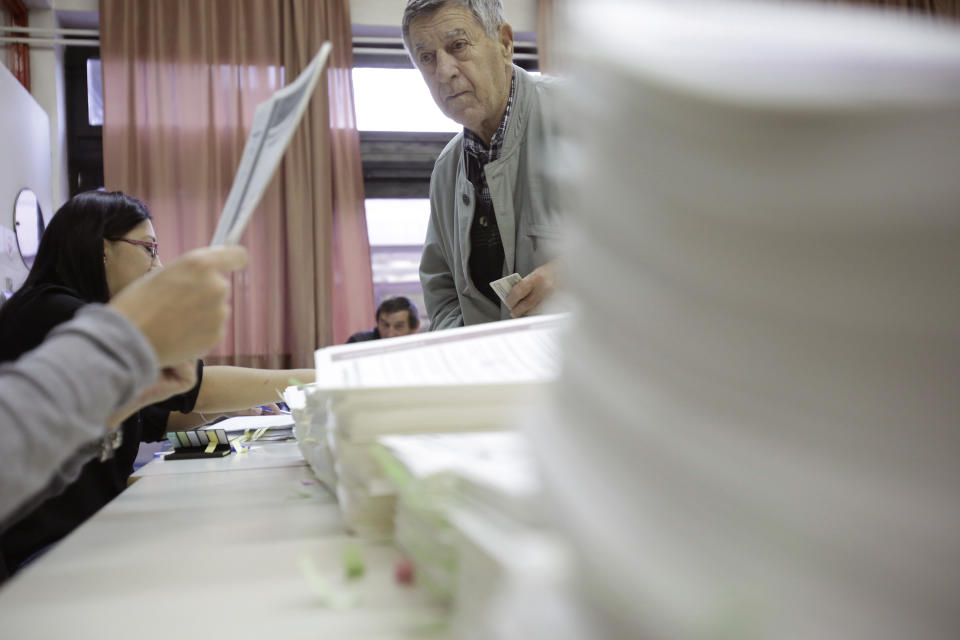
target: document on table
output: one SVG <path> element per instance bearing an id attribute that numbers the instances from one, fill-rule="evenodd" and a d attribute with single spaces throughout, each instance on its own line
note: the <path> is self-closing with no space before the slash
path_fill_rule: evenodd
<path id="1" fill-rule="evenodd" d="M 560 363 L 559 334 L 569 317 L 564 314 L 558 314 L 498 322 L 435 332 L 325 348 L 316 352 L 317 375 L 316 386 L 323 389 L 348 389 L 396 387 L 502 384 L 551 381 L 558 375 Z"/>
<path id="2" fill-rule="evenodd" d="M 279 414 L 277 415 L 269 415 L 239 416 L 231 418 L 202 427 L 203 430 L 220 429 L 230 433 L 242 432 L 246 430 L 254 430 L 262 428 L 278 429 L 291 428 L 294 423 L 293 417 L 289 414 Z"/>
<path id="3" fill-rule="evenodd" d="M 249 219 L 270 182 L 300 121 L 328 59 L 332 46 L 326 41 L 313 59 L 293 83 L 276 91 L 270 98 L 257 106 L 251 131 L 249 135 L 230 191 L 219 220 L 211 245 L 236 244 L 247 225 Z"/>

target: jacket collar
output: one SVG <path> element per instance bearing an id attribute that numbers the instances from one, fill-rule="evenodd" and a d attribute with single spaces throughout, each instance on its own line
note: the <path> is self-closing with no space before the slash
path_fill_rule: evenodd
<path id="1" fill-rule="evenodd" d="M 510 155 L 518 146 L 524 135 L 528 119 L 529 107 L 535 90 L 533 81 L 528 73 L 520 67 L 513 65 L 513 74 L 515 86 L 514 101 L 503 139 L 499 157 L 503 158 Z"/>

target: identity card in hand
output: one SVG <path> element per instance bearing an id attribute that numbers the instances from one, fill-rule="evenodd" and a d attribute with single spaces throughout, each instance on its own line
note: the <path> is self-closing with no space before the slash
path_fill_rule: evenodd
<path id="1" fill-rule="evenodd" d="M 521 277 L 518 273 L 514 273 L 507 276 L 489 283 L 494 291 L 504 304 L 506 304 L 506 298 L 512 288 L 521 281 Z"/>

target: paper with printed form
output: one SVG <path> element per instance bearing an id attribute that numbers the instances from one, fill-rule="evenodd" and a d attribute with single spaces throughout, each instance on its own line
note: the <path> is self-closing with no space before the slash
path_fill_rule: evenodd
<path id="1" fill-rule="evenodd" d="M 268 414 L 264 415 L 237 416 L 201 427 L 202 430 L 216 429 L 220 429 L 230 433 L 240 432 L 262 428 L 274 429 L 291 428 L 294 423 L 294 419 L 290 414 L 283 413 L 275 415 Z"/>
<path id="2" fill-rule="evenodd" d="M 304 113 L 327 61 L 332 47 L 329 42 L 325 42 L 315 57 L 294 82 L 278 90 L 267 100 L 257 106 L 252 126 L 230 191 L 219 220 L 211 245 L 237 244 L 253 212 L 269 184 Z"/>
<path id="3" fill-rule="evenodd" d="M 497 385 L 527 382 L 546 382 L 554 380 L 560 372 L 560 354 L 558 335 L 569 319 L 565 313 L 463 327 L 450 330 L 326 348 L 316 351 L 317 387 L 329 389 L 343 389 L 474 385 Z"/>
<path id="4" fill-rule="evenodd" d="M 541 406 L 560 370 L 560 340 L 570 316 L 562 314 L 519 319 L 325 348 L 316 352 L 317 380 L 303 391 L 304 410 L 295 409 L 300 447 L 319 477 L 331 478 L 348 529 L 373 539 L 389 538 L 394 526 L 395 487 L 387 482 L 372 452 L 381 437 L 391 435 L 500 431 L 511 428 L 519 416 Z M 289 393 L 293 407 L 300 405 L 299 394 Z M 420 441 L 426 447 L 438 444 Z"/>

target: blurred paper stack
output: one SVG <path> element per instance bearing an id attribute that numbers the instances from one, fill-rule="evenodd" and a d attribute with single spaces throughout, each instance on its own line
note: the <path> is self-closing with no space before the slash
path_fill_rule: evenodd
<path id="1" fill-rule="evenodd" d="M 426 587 L 442 601 L 453 604 L 455 637 L 471 640 L 490 637 L 489 613 L 508 574 L 520 569 L 528 576 L 533 571 L 563 572 L 569 566 L 566 551 L 543 526 L 544 509 L 539 482 L 526 439 L 517 431 L 384 437 L 376 455 L 399 490 L 396 514 L 395 542 L 413 562 L 417 584 Z"/>
<path id="2" fill-rule="evenodd" d="M 960 630 L 960 501 L 960 169 L 960 34 L 957 27 L 890 13 L 784 3 L 666 2 L 566 3 L 573 82 L 569 108 L 572 156 L 566 158 L 573 218 L 568 269 L 571 292 L 584 313 L 575 319 L 565 347 L 556 418 L 531 422 L 530 432 L 559 521 L 578 551 L 580 585 L 601 626 L 588 637 L 703 638 L 948 638 Z"/>
<path id="3" fill-rule="evenodd" d="M 396 449 L 386 441 L 425 438 L 433 436 L 393 436 L 382 440 L 387 448 L 380 458 L 385 470 L 398 489 L 394 525 L 394 542 L 412 564 L 417 584 L 427 589 L 442 603 L 449 604 L 453 598 L 457 568 L 455 533 L 449 523 L 449 511 L 456 479 L 447 469 L 439 468 L 432 470 L 418 468 L 416 461 L 409 465 L 405 449 L 407 444 L 398 442 Z"/>
<path id="4" fill-rule="evenodd" d="M 494 636 L 491 613 L 506 583 L 519 573 L 540 589 L 563 581 L 569 572 L 570 552 L 545 525 L 544 514 L 547 508 L 544 502 L 539 474 L 535 467 L 531 443 L 521 434 L 504 434 L 503 439 L 482 445 L 470 444 L 464 451 L 473 451 L 474 463 L 459 467 L 450 521 L 457 534 L 458 564 L 456 599 L 452 622 L 455 635 L 463 640 L 486 640 Z M 541 416 L 545 406 L 530 414 Z"/>
<path id="5" fill-rule="evenodd" d="M 380 437 L 395 434 L 418 434 L 500 430 L 514 427 L 517 414 L 541 402 L 546 385 L 559 373 L 558 334 L 568 317 L 556 315 L 537 317 L 327 348 L 317 351 L 317 382 L 304 393 L 304 409 L 297 414 L 310 419 L 301 431 L 316 441 L 311 445 L 302 444 L 308 461 L 323 461 L 328 453 L 333 463 L 335 491 L 349 529 L 372 539 L 388 539 L 393 530 L 395 486 L 386 481 L 370 450 Z"/>
<path id="6" fill-rule="evenodd" d="M 293 431 L 301 452 L 319 480 L 333 490 L 336 485 L 333 461 L 327 441 L 326 432 L 326 409 L 317 402 L 307 402 L 307 394 L 313 392 L 314 384 L 300 387 L 288 387 L 284 393 L 284 400 L 290 409 L 295 422 Z"/>

